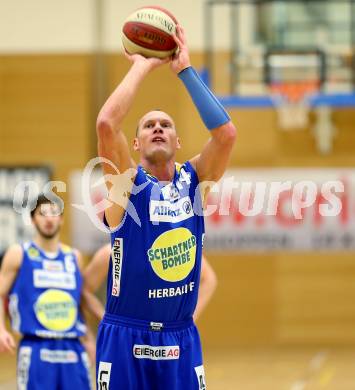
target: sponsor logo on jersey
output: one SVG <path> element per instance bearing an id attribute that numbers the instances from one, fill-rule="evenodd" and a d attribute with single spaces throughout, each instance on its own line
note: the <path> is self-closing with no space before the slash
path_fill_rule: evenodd
<path id="1" fill-rule="evenodd" d="M 43 327 L 52 331 L 57 331 L 62 332 L 71 329 L 76 322 L 77 318 L 77 310 L 78 312 L 77 304 L 73 297 L 68 293 L 61 290 L 49 289 L 40 295 L 34 305 L 35 314 L 37 319 Z"/>
<path id="2" fill-rule="evenodd" d="M 195 367 L 195 370 L 198 381 L 199 386 L 198 389 L 201 390 L 206 390 L 206 384 L 205 377 L 204 366 L 202 365 L 200 366 Z"/>
<path id="3" fill-rule="evenodd" d="M 62 272 L 64 271 L 64 267 L 62 262 L 60 261 L 48 260 L 44 259 L 42 263 L 43 265 L 43 269 L 47 271 L 57 271 Z"/>
<path id="4" fill-rule="evenodd" d="M 155 240 L 151 247 L 147 252 L 148 258 L 153 269 L 157 276 L 166 281 L 173 282 L 180 281 L 187 277 L 187 276 L 194 267 L 196 254 L 196 237 L 191 233 L 189 229 L 181 227 L 164 232 Z"/>
<path id="5" fill-rule="evenodd" d="M 78 361 L 78 356 L 76 352 L 72 350 L 51 350 L 43 348 L 41 348 L 40 351 L 40 360 L 51 363 L 77 363 Z"/>
<path id="6" fill-rule="evenodd" d="M 9 305 L 8 305 L 10 317 L 11 317 L 11 324 L 13 329 L 17 332 L 21 331 L 20 330 L 21 321 L 21 317 L 18 305 L 19 303 L 19 299 L 17 294 L 10 294 L 9 297 Z"/>
<path id="7" fill-rule="evenodd" d="M 97 375 L 98 390 L 109 390 L 110 378 L 111 369 L 112 363 L 108 362 L 101 361 L 99 362 L 98 377 Z"/>
<path id="8" fill-rule="evenodd" d="M 162 360 L 174 360 L 179 359 L 180 355 L 180 351 L 179 346 L 161 346 L 139 345 L 135 344 L 133 348 L 133 354 L 135 358 L 139 359 Z"/>
<path id="9" fill-rule="evenodd" d="M 175 223 L 180 222 L 192 217 L 194 215 L 192 205 L 189 196 L 182 198 L 175 203 L 171 203 L 170 201 L 166 200 L 163 201 L 159 200 L 152 200 L 150 203 L 150 220 L 153 222 L 166 222 Z"/>
<path id="10" fill-rule="evenodd" d="M 29 369 L 31 364 L 31 360 L 32 348 L 30 347 L 23 346 L 19 348 L 18 356 L 17 373 L 17 386 L 18 390 L 26 390 L 27 388 L 28 381 L 29 377 Z"/>
<path id="11" fill-rule="evenodd" d="M 119 296 L 120 290 L 120 285 L 122 268 L 123 252 L 123 239 L 121 238 L 115 238 L 114 244 L 113 244 L 111 256 L 112 260 L 112 295 L 115 296 Z"/>
<path id="12" fill-rule="evenodd" d="M 49 338 L 54 339 L 54 338 L 58 339 L 69 338 L 67 339 L 77 338 L 78 336 L 78 332 L 76 331 L 64 332 L 60 332 L 52 331 L 41 329 L 36 329 L 35 331 L 35 335 L 42 338 Z"/>
<path id="13" fill-rule="evenodd" d="M 168 288 L 154 289 L 149 289 L 148 294 L 148 298 L 150 299 L 163 298 L 169 298 L 178 296 L 192 292 L 194 290 L 195 284 L 194 282 L 190 282 L 190 283 L 175 287 Z"/>
<path id="14" fill-rule="evenodd" d="M 76 289 L 76 282 L 75 275 L 71 273 L 54 271 L 50 271 L 35 269 L 33 272 L 33 282 L 35 287 L 40 288 L 58 288 L 72 290 Z"/>

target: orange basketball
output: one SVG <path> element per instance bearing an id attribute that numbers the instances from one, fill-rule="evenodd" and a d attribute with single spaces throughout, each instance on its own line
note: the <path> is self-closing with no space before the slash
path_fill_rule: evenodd
<path id="1" fill-rule="evenodd" d="M 177 20 L 171 13 L 162 7 L 154 6 L 141 7 L 135 11 L 125 20 L 122 31 L 122 40 L 124 47 L 128 53 L 133 54 L 137 53 L 147 57 L 152 57 L 165 58 L 172 55 L 176 51 L 177 46 L 172 36 L 176 33 L 176 28 Z"/>

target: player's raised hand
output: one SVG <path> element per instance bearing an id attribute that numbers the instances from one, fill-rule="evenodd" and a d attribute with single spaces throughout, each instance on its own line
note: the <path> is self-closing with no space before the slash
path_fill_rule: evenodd
<path id="1" fill-rule="evenodd" d="M 0 352 L 9 352 L 13 354 L 15 352 L 16 346 L 13 336 L 6 330 L 2 330 L 1 332 L 0 330 Z"/>
<path id="2" fill-rule="evenodd" d="M 171 69 L 177 74 L 187 67 L 191 66 L 189 53 L 187 45 L 185 33 L 183 28 L 177 23 L 176 30 L 176 35 L 174 35 L 174 39 L 177 45 L 178 45 L 178 49 L 172 58 L 171 65 Z"/>
<path id="3" fill-rule="evenodd" d="M 148 70 L 152 70 L 156 68 L 169 62 L 171 58 L 166 58 L 162 59 L 155 57 L 153 57 L 147 58 L 139 54 L 132 54 L 128 53 L 125 49 L 125 55 L 128 60 L 133 63 L 136 63 L 143 64 L 141 65 L 148 68 Z"/>

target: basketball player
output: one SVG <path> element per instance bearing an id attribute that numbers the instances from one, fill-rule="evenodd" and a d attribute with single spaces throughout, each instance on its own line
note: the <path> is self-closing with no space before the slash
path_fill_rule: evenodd
<path id="1" fill-rule="evenodd" d="M 81 265 L 81 256 L 79 252 L 59 242 L 59 234 L 63 221 L 59 206 L 40 194 L 35 209 L 31 211 L 31 218 L 36 231 L 33 241 L 20 245 L 11 246 L 5 254 L 0 272 L 0 351 L 14 352 L 16 346 L 13 336 L 6 330 L 3 306 L 3 301 L 9 294 L 9 310 L 13 330 L 23 335 L 18 347 L 17 390 L 62 389 L 60 390 L 91 389 L 88 356 L 79 339 L 87 332 L 79 308 L 81 302 L 82 278 L 80 271 Z"/>
<path id="2" fill-rule="evenodd" d="M 183 29 L 178 25 L 175 39 L 179 47 L 177 54 L 170 60 L 143 57 L 139 55 L 127 55 L 132 64 L 127 74 L 108 99 L 100 111 L 97 122 L 98 148 L 99 155 L 106 159 L 103 164 L 111 206 L 105 210 L 106 221 L 111 230 L 111 240 L 113 259 L 108 278 L 106 312 L 98 330 L 97 345 L 97 383 L 99 389 L 130 390 L 194 390 L 206 388 L 199 335 L 192 319 L 197 300 L 200 275 L 204 222 L 202 206 L 204 192 L 199 183 L 217 181 L 226 169 L 235 139 L 235 128 L 228 115 L 212 93 L 201 80 L 191 65 Z M 132 159 L 122 123 L 133 103 L 140 84 L 150 72 L 169 61 L 172 70 L 184 84 L 211 135 L 209 140 L 198 155 L 181 165 L 175 163 L 176 151 L 181 147 L 173 119 L 163 111 L 150 111 L 139 120 L 137 134 L 132 148 L 139 153 L 140 163 L 137 168 Z M 113 165 L 122 173 L 136 171 L 129 196 L 125 197 L 127 208 L 122 207 L 122 194 L 117 196 L 120 200 L 120 204 L 112 202 L 120 186 L 116 185 L 122 178 L 122 174 L 116 181 L 114 176 L 119 176 Z M 160 93 L 159 86 L 151 93 Z"/>
<path id="3" fill-rule="evenodd" d="M 84 281 L 87 288 L 93 293 L 97 291 L 107 276 L 107 270 L 110 263 L 111 249 L 111 245 L 107 244 L 97 250 L 92 259 L 84 271 Z M 200 280 L 198 299 L 193 318 L 196 321 L 210 300 L 215 290 L 217 283 L 217 278 L 215 273 L 205 256 L 202 255 L 201 271 Z M 99 318 L 102 318 L 104 313 L 100 306 L 96 306 L 101 310 L 95 315 Z"/>

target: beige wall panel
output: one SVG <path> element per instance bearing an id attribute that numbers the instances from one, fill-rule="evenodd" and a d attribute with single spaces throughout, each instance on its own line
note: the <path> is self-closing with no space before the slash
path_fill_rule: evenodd
<path id="1" fill-rule="evenodd" d="M 91 100 L 91 57 L 75 55 L 35 56 L 23 56 L 4 56 L 0 58 L 0 154 L 0 163 L 10 165 L 25 164 L 48 164 L 53 170 L 53 179 L 67 182 L 70 171 L 84 166 L 89 155 L 90 131 L 94 132 L 94 127 L 90 124 Z M 69 231 L 67 223 L 63 231 L 65 240 L 69 240 Z M 67 202 L 67 194 L 62 194 L 63 200 Z"/>
<path id="2" fill-rule="evenodd" d="M 355 294 L 355 269 L 354 256 L 350 254 L 301 254 L 281 255 L 277 257 L 276 268 L 277 272 L 276 287 L 277 329 L 276 333 L 280 343 L 328 343 L 333 344 L 355 342 L 355 308 L 354 304 Z"/>
<path id="3" fill-rule="evenodd" d="M 271 255 L 220 256 L 213 253 L 207 253 L 208 258 L 215 270 L 218 278 L 218 287 L 210 305 L 199 321 L 199 326 L 204 344 L 214 347 L 220 347 L 232 348 L 238 345 L 272 344 L 274 340 L 275 312 L 275 280 L 274 259 Z"/>

